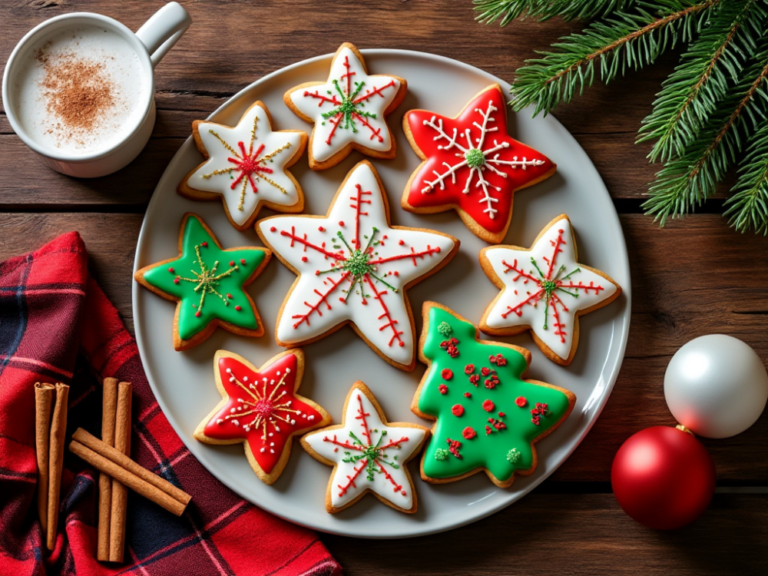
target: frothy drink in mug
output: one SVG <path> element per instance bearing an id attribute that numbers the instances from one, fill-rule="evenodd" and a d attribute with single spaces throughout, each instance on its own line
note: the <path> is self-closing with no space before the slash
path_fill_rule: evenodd
<path id="1" fill-rule="evenodd" d="M 145 110 L 144 106 L 150 86 L 138 55 L 126 39 L 113 31 L 97 26 L 86 25 L 64 30 L 45 39 L 28 53 L 14 82 L 17 93 L 15 113 L 22 126 L 33 140 L 41 146 L 56 152 L 77 156 L 85 156 L 109 149 L 124 139 L 142 119 Z"/>

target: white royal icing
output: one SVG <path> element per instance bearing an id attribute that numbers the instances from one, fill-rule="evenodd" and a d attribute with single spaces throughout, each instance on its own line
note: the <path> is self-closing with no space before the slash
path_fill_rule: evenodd
<path id="1" fill-rule="evenodd" d="M 267 113 L 259 106 L 252 106 L 234 128 L 206 122 L 198 125 L 199 136 L 210 158 L 188 178 L 188 186 L 194 189 L 221 194 L 224 198 L 231 219 L 239 226 L 244 225 L 250 218 L 260 202 L 268 202 L 283 206 L 294 206 L 299 200 L 297 187 L 285 172 L 285 165 L 300 151 L 301 133 L 285 131 L 272 131 Z M 244 158 L 249 158 L 246 168 L 253 168 L 244 172 L 238 166 Z"/>
<path id="2" fill-rule="evenodd" d="M 321 430 L 305 436 L 305 440 L 317 454 L 337 464 L 331 483 L 331 502 L 334 507 L 341 507 L 353 500 L 366 490 L 371 490 L 400 508 L 407 510 L 413 507 L 413 490 L 403 465 L 420 445 L 425 435 L 425 430 L 417 427 L 399 426 L 395 427 L 385 426 L 371 401 L 358 388 L 351 393 L 344 418 L 344 427 L 336 430 Z M 367 460 L 363 453 L 364 447 L 380 445 L 373 466 L 374 472 L 369 473 Z"/>
<path id="3" fill-rule="evenodd" d="M 383 195 L 373 169 L 365 162 L 354 168 L 332 205 L 329 216 L 325 218 L 282 216 L 261 221 L 258 225 L 261 233 L 271 247 L 300 274 L 299 280 L 285 302 L 278 322 L 277 337 L 284 344 L 297 344 L 320 336 L 342 322 L 351 320 L 372 345 L 396 363 L 410 364 L 414 356 L 413 330 L 405 302 L 404 286 L 430 271 L 447 257 L 454 248 L 454 240 L 450 237 L 413 229 L 393 229 L 388 225 Z M 378 229 L 368 252 L 368 262 L 375 266 L 369 273 L 357 276 L 342 267 L 356 248 L 355 237 L 359 242 L 362 253 L 369 244 L 374 228 Z M 337 236 L 338 231 L 343 234 L 344 241 Z M 352 288 L 354 277 L 359 279 Z"/>
<path id="4" fill-rule="evenodd" d="M 558 356 L 564 360 L 569 357 L 572 349 L 576 312 L 596 305 L 610 297 L 616 292 L 617 286 L 606 278 L 576 263 L 574 240 L 570 223 L 566 217 L 552 224 L 529 251 L 517 250 L 502 246 L 490 248 L 485 251 L 485 256 L 496 274 L 504 284 L 504 289 L 486 317 L 486 324 L 492 328 L 501 329 L 524 325 L 530 326 L 537 337 Z M 557 286 L 548 300 L 543 284 L 545 280 L 554 281 Z"/>
<path id="5" fill-rule="evenodd" d="M 312 155 L 319 163 L 327 160 L 350 143 L 355 143 L 380 152 L 387 152 L 392 147 L 391 137 L 384 114 L 400 89 L 400 82 L 396 77 L 385 75 L 369 76 L 365 71 L 363 64 L 352 49 L 344 47 L 335 55 L 328 81 L 324 84 L 299 88 L 290 93 L 290 99 L 300 112 L 315 122 L 311 145 Z M 356 110 L 348 115 L 341 113 L 329 115 L 333 110 L 339 110 L 345 98 L 354 95 L 350 102 L 357 103 Z"/>

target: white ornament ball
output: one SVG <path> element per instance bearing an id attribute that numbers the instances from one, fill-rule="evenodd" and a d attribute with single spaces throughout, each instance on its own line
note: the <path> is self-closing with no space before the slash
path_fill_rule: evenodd
<path id="1" fill-rule="evenodd" d="M 664 384 L 664 393 L 669 409 L 676 420 L 697 435 L 710 438 L 727 438 L 741 433 L 754 424 L 761 414 L 768 400 L 768 374 L 759 357 L 750 346 L 738 339 L 727 335 L 714 334 L 700 337 L 688 342 L 675 353 L 666 370 Z"/>

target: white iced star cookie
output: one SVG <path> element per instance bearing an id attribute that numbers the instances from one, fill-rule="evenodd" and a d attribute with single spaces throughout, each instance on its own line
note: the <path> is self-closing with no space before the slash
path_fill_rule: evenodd
<path id="1" fill-rule="evenodd" d="M 407 90 L 407 82 L 402 78 L 391 75 L 368 75 L 363 57 L 356 47 L 350 43 L 343 43 L 334 55 L 328 80 L 324 82 L 310 82 L 299 85 L 285 93 L 284 100 L 287 106 L 302 119 L 314 124 L 309 147 L 309 165 L 312 170 L 321 170 L 330 168 L 345 158 L 353 148 L 369 156 L 390 160 L 396 156 L 396 143 L 386 122 L 386 116 L 402 102 Z"/>
<path id="2" fill-rule="evenodd" d="M 480 251 L 480 263 L 486 274 L 502 291 L 487 308 L 480 322 L 480 330 L 495 335 L 513 335 L 529 329 L 535 342 L 549 359 L 561 365 L 569 365 L 575 355 L 579 338 L 579 316 L 605 306 L 620 295 L 621 289 L 607 274 L 577 263 L 577 251 L 573 231 L 567 215 L 560 215 L 548 224 L 536 239 L 531 249 L 508 246 L 493 246 Z"/>
<path id="3" fill-rule="evenodd" d="M 430 432 L 426 427 L 409 423 L 388 423 L 382 410 L 373 394 L 364 383 L 358 381 L 353 386 L 345 401 L 342 424 L 328 427 L 306 435 L 301 440 L 302 446 L 315 458 L 323 463 L 334 467 L 326 493 L 326 510 L 330 513 L 336 513 L 354 504 L 368 492 L 372 492 L 380 501 L 397 510 L 408 513 L 415 513 L 417 509 L 417 498 L 410 473 L 405 464 L 419 453 Z"/>
<path id="4" fill-rule="evenodd" d="M 264 243 L 274 250 L 280 260 L 298 275 L 278 314 L 276 340 L 281 346 L 294 347 L 313 342 L 349 323 L 374 351 L 395 367 L 412 371 L 415 366 L 415 333 L 412 312 L 405 290 L 443 267 L 456 253 L 460 243 L 458 239 L 436 231 L 389 225 L 389 209 L 385 192 L 374 167 L 365 160 L 351 170 L 340 187 L 326 216 L 277 216 L 263 219 L 256 226 L 257 233 Z"/>
<path id="5" fill-rule="evenodd" d="M 265 206 L 277 211 L 294 213 L 303 210 L 304 202 L 302 189 L 291 173 L 286 170 L 299 159 L 306 145 L 307 137 L 304 132 L 295 130 L 273 131 L 271 117 L 265 105 L 257 100 L 245 113 L 237 125 L 232 127 L 206 121 L 193 121 L 193 135 L 196 146 L 206 160 L 187 175 L 177 188 L 180 194 L 194 200 L 213 200 L 221 198 L 228 218 L 235 228 L 242 231 L 250 227 L 256 218 L 261 207 Z"/>

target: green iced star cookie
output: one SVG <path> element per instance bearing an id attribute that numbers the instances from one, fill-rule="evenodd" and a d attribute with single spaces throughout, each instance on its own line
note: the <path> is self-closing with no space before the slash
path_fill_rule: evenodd
<path id="1" fill-rule="evenodd" d="M 178 303 L 174 324 L 174 345 L 176 350 L 188 349 L 207 339 L 219 325 L 229 331 L 239 335 L 257 337 L 264 333 L 262 322 L 253 302 L 244 288 L 255 279 L 270 259 L 271 251 L 265 248 L 247 247 L 223 249 L 214 235 L 201 218 L 193 214 L 186 214 L 182 220 L 179 243 L 180 256 L 142 268 L 135 273 L 135 279 L 154 293 Z"/>

